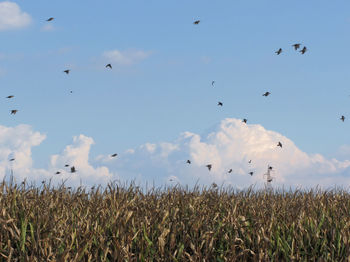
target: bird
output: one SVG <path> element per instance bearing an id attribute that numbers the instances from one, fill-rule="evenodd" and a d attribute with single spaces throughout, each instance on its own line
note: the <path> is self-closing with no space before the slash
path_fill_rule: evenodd
<path id="1" fill-rule="evenodd" d="M 251 172 L 248 173 L 252 176 L 254 173 L 252 170 Z"/>
<path id="2" fill-rule="evenodd" d="M 228 173 L 232 173 L 233 170 L 231 169 L 229 169 Z"/>
<path id="3" fill-rule="evenodd" d="M 215 81 L 212 81 L 212 86 L 214 86 Z"/>
<path id="4" fill-rule="evenodd" d="M 209 164 L 205 166 L 207 167 L 209 171 L 211 170 L 212 166 L 213 165 Z"/>
<path id="5" fill-rule="evenodd" d="M 6 97 L 6 98 L 10 99 L 14 97 L 14 95 L 10 95 Z"/>
<path id="6" fill-rule="evenodd" d="M 187 164 L 191 164 L 191 161 L 189 160 L 186 161 Z"/>
<path id="7" fill-rule="evenodd" d="M 272 93 L 268 92 L 266 92 L 261 96 L 266 96 L 266 97 L 270 95 Z"/>
<path id="8" fill-rule="evenodd" d="M 252 161 L 253 160 L 249 160 L 248 163 L 251 163 Z"/>
<path id="9" fill-rule="evenodd" d="M 279 48 L 278 51 L 274 52 L 278 55 L 280 55 L 282 52 L 282 48 Z"/>
<path id="10" fill-rule="evenodd" d="M 12 116 L 12 113 L 14 115 L 19 111 L 15 109 L 16 110 L 12 110 L 10 111 Z"/>
<path id="11" fill-rule="evenodd" d="M 75 173 L 76 171 L 75 167 L 73 165 L 71 168 L 71 173 Z"/>
<path id="12" fill-rule="evenodd" d="M 67 74 L 71 73 L 70 72 L 70 69 L 65 70 L 63 72 Z"/>
<path id="13" fill-rule="evenodd" d="M 282 143 L 280 142 L 279 141 L 277 146 L 281 147 L 282 149 Z"/>
<path id="14" fill-rule="evenodd" d="M 15 160 L 15 158 L 12 158 L 8 161 L 12 161 L 11 162 Z"/>
<path id="15" fill-rule="evenodd" d="M 274 168 L 272 166 L 268 166 L 268 169 L 271 170 Z"/>
<path id="16" fill-rule="evenodd" d="M 115 153 L 111 155 L 111 157 L 115 157 L 119 154 Z"/>
<path id="17" fill-rule="evenodd" d="M 219 101 L 217 105 L 219 106 L 223 106 L 223 103 Z"/>
<path id="18" fill-rule="evenodd" d="M 242 122 L 247 123 L 247 119 L 243 119 Z"/>
<path id="19" fill-rule="evenodd" d="M 69 167 L 69 164 L 65 164 L 65 167 Z"/>
<path id="20" fill-rule="evenodd" d="M 49 18 L 45 21 L 48 21 L 49 22 L 54 20 L 54 18 L 52 17 Z"/>
<path id="21" fill-rule="evenodd" d="M 302 50 L 298 51 L 302 53 L 300 54 L 304 54 L 307 50 L 306 46 L 304 46 Z"/>
<path id="22" fill-rule="evenodd" d="M 345 118 L 346 117 L 342 115 L 340 119 L 341 120 L 344 122 Z"/>
<path id="23" fill-rule="evenodd" d="M 295 50 L 299 49 L 301 44 L 300 43 L 297 43 L 292 45 L 294 47 L 294 51 Z"/>
<path id="24" fill-rule="evenodd" d="M 197 20 L 193 22 L 193 24 L 198 25 L 200 22 L 200 20 Z"/>
<path id="25" fill-rule="evenodd" d="M 105 67 L 107 68 L 108 66 L 111 70 L 112 69 L 112 65 L 111 64 L 107 64 Z"/>
<path id="26" fill-rule="evenodd" d="M 55 173 L 56 175 L 61 173 L 62 172 L 58 171 Z"/>

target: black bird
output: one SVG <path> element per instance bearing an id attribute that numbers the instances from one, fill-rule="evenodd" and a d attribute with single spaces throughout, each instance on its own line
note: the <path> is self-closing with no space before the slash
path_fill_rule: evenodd
<path id="1" fill-rule="evenodd" d="M 232 173 L 233 170 L 231 168 L 228 172 L 228 173 Z"/>
<path id="2" fill-rule="evenodd" d="M 278 56 L 279 55 L 282 53 L 282 48 L 279 48 L 279 50 L 275 52 Z"/>
<path id="3" fill-rule="evenodd" d="M 62 172 L 58 171 L 54 174 L 58 175 L 56 174 L 62 174 L 60 173 Z"/>
<path id="4" fill-rule="evenodd" d="M 14 115 L 19 111 L 17 110 L 12 110 L 10 111 L 12 116 L 12 113 Z"/>
<path id="5" fill-rule="evenodd" d="M 63 72 L 67 74 L 71 73 L 70 72 L 70 69 L 65 70 Z"/>
<path id="6" fill-rule="evenodd" d="M 292 45 L 294 47 L 294 51 L 295 50 L 299 49 L 301 44 L 300 43 L 297 43 Z"/>
<path id="7" fill-rule="evenodd" d="M 69 164 L 65 164 L 65 167 L 69 167 Z"/>
<path id="8" fill-rule="evenodd" d="M 52 18 L 51 16 L 50 18 L 45 21 L 48 21 L 49 22 L 54 20 L 53 16 Z"/>
<path id="9" fill-rule="evenodd" d="M 274 168 L 272 166 L 268 166 L 268 169 L 271 170 Z"/>
<path id="10" fill-rule="evenodd" d="M 75 167 L 73 165 L 71 168 L 71 173 L 75 173 L 76 171 Z"/>
<path id="11" fill-rule="evenodd" d="M 193 24 L 198 25 L 200 22 L 200 20 L 197 20 L 193 22 Z"/>
<path id="12" fill-rule="evenodd" d="M 107 68 L 108 66 L 111 70 L 112 69 L 112 65 L 111 64 L 107 64 L 105 67 Z"/>
<path id="13" fill-rule="evenodd" d="M 307 50 L 306 46 L 304 46 L 302 50 L 298 51 L 302 53 L 300 54 L 304 54 Z"/>
<path id="14" fill-rule="evenodd" d="M 279 141 L 277 146 L 281 147 L 282 149 L 282 143 L 280 142 Z"/>
<path id="15" fill-rule="evenodd" d="M 243 119 L 242 122 L 247 123 L 247 119 Z"/>
<path id="16" fill-rule="evenodd" d="M 253 160 L 249 160 L 248 163 L 251 163 L 252 161 Z"/>
<path id="17" fill-rule="evenodd" d="M 111 157 L 115 157 L 119 154 L 115 153 L 111 155 Z"/>
<path id="18" fill-rule="evenodd" d="M 212 166 L 213 165 L 209 164 L 205 166 L 207 167 L 209 171 L 211 170 Z"/>
<path id="19" fill-rule="evenodd" d="M 268 92 L 266 92 L 261 96 L 266 96 L 266 97 L 270 95 L 272 93 Z"/>
<path id="20" fill-rule="evenodd" d="M 254 173 L 252 170 L 251 172 L 248 173 L 252 176 Z"/>
<path id="21" fill-rule="evenodd" d="M 217 105 L 219 106 L 223 106 L 223 103 L 219 101 Z"/>
<path id="22" fill-rule="evenodd" d="M 6 98 L 10 99 L 14 97 L 13 95 L 10 95 L 6 97 Z"/>
<path id="23" fill-rule="evenodd" d="M 186 163 L 191 164 L 191 161 L 189 160 L 187 160 Z"/>
<path id="24" fill-rule="evenodd" d="M 214 86 L 215 81 L 212 81 L 212 86 Z"/>
<path id="25" fill-rule="evenodd" d="M 345 118 L 346 117 L 342 115 L 340 119 L 341 120 L 344 122 Z"/>
<path id="26" fill-rule="evenodd" d="M 8 161 L 14 161 L 15 159 L 16 158 L 12 158 Z"/>

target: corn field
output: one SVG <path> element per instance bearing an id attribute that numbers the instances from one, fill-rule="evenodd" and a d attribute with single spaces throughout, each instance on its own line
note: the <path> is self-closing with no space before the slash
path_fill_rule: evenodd
<path id="1" fill-rule="evenodd" d="M 63 185 L 54 187 L 47 183 L 37 186 L 3 181 L 0 186 L 0 261 L 239 261 L 350 261 L 350 194 L 344 190 L 268 191 L 248 189 L 242 191 L 214 186 L 190 189 L 177 186 L 144 190 L 132 183 L 125 185 L 110 184 L 106 187 L 72 189 Z"/>

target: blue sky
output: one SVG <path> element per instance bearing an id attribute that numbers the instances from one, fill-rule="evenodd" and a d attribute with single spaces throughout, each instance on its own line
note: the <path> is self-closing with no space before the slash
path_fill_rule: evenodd
<path id="1" fill-rule="evenodd" d="M 125 1 L 38 1 L 15 1 L 22 11 L 30 15 L 31 21 L 27 26 L 0 31 L 0 83 L 3 100 L 0 104 L 1 124 L 10 128 L 24 123 L 47 136 L 40 146 L 32 149 L 35 166 L 45 167 L 51 155 L 60 153 L 73 137 L 82 134 L 93 138 L 95 144 L 90 153 L 93 157 L 103 154 L 122 152 L 148 142 L 155 143 L 175 140 L 181 132 L 188 131 L 200 134 L 207 134 L 226 118 L 247 118 L 249 124 L 258 124 L 269 130 L 275 131 L 292 140 L 299 149 L 309 154 L 319 153 L 330 158 L 337 156 L 339 148 L 350 144 L 348 118 L 343 124 L 339 119 L 342 114 L 350 118 L 350 88 L 349 63 L 350 29 L 349 1 L 297 1 L 292 2 L 270 1 Z M 132 62 L 114 60 L 105 54 L 117 50 Z M 310 50 L 304 55 L 294 51 L 291 45 L 299 42 Z M 20 109 L 17 115 L 11 116 L 8 111 L 14 108 Z M 274 53 L 280 46 L 284 51 L 279 57 Z M 11 102 L 4 98 L 9 94 L 16 95 Z M 112 70 L 103 68 L 108 62 L 114 66 Z M 261 96 L 266 90 L 272 93 L 268 98 Z M 68 68 L 72 69 L 70 74 L 66 76 L 62 71 Z M 45 20 L 51 16 L 56 19 L 48 24 Z M 225 103 L 222 109 L 216 105 L 218 101 Z M 202 20 L 198 26 L 191 23 L 198 19 Z M 216 80 L 214 88 L 210 85 L 212 80 Z M 44 29 L 49 24 L 52 28 Z"/>

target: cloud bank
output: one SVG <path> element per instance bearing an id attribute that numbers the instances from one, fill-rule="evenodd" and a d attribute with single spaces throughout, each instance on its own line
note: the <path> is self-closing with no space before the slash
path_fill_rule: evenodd
<path id="1" fill-rule="evenodd" d="M 0 31 L 22 28 L 28 26 L 31 22 L 32 20 L 30 15 L 22 11 L 21 10 L 20 8 L 16 3 L 8 1 L 3 1 L 5 2 L 0 2 Z"/>
<path id="2" fill-rule="evenodd" d="M 52 178 L 55 184 L 67 178 L 67 185 L 84 185 L 105 184 L 113 180 L 126 181 L 136 180 L 140 185 L 145 183 L 159 185 L 170 184 L 193 185 L 197 182 L 201 184 L 208 185 L 214 182 L 218 184 L 230 185 L 239 188 L 246 188 L 253 184 L 257 187 L 264 186 L 263 175 L 266 171 L 268 165 L 273 166 L 273 186 L 314 187 L 318 185 L 324 188 L 338 186 L 348 187 L 350 183 L 350 160 L 328 159 L 319 154 L 308 154 L 302 151 L 288 138 L 276 132 L 268 130 L 257 124 L 245 124 L 241 120 L 228 118 L 223 120 L 209 133 L 202 135 L 189 132 L 184 132 L 173 142 L 146 143 L 136 148 L 121 152 L 114 159 L 109 155 L 101 155 L 94 159 L 90 159 L 89 154 L 94 143 L 92 138 L 82 135 L 74 137 L 72 143 L 66 146 L 60 154 L 52 155 L 48 170 L 38 169 L 32 166 L 31 148 L 39 145 L 45 139 L 45 135 L 33 131 L 30 126 L 22 125 L 12 128 L 0 126 L 0 170 L 2 174 L 8 173 L 11 164 L 17 179 L 39 180 Z M 71 174 L 64 164 L 75 165 L 77 173 Z M 10 163 L 9 159 L 13 154 L 17 160 Z M 277 147 L 278 142 L 282 142 L 283 148 Z M 211 172 L 207 168 L 208 163 L 212 165 Z M 254 172 L 253 176 L 248 175 L 250 171 Z M 187 159 L 191 160 L 191 164 L 186 163 Z M 55 176 L 56 171 L 62 172 Z M 232 172 L 228 173 L 231 168 Z"/>

